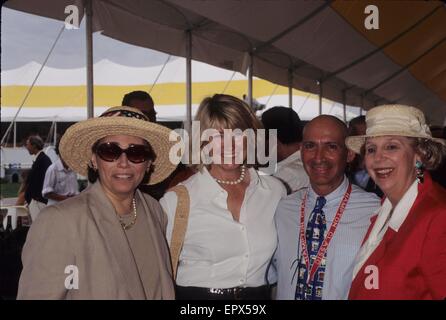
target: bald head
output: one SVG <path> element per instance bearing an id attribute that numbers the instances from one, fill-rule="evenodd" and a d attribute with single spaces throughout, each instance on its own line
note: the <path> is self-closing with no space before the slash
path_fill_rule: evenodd
<path id="1" fill-rule="evenodd" d="M 318 195 L 323 196 L 327 195 L 334 191 L 342 182 L 344 178 L 344 173 L 347 162 L 351 161 L 354 156 L 353 152 L 347 150 L 345 143 L 345 139 L 348 135 L 348 131 L 346 125 L 342 121 L 335 117 L 327 115 L 321 115 L 310 121 L 305 127 L 303 133 L 303 138 L 301 151 L 304 167 L 310 179 L 310 183 L 313 189 Z"/>
<path id="2" fill-rule="evenodd" d="M 327 126 L 331 127 L 336 128 L 335 130 L 340 133 L 343 137 L 344 141 L 348 134 L 348 129 L 345 123 L 338 118 L 330 115 L 321 115 L 314 118 L 309 122 L 308 122 L 304 128 L 304 130 L 303 134 L 313 126 Z"/>

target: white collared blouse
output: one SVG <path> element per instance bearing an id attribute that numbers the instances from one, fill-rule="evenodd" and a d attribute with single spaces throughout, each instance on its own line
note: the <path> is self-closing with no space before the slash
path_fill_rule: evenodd
<path id="1" fill-rule="evenodd" d="M 197 173 L 182 183 L 188 190 L 190 198 L 190 210 L 188 224 L 182 251 L 180 255 L 176 281 L 178 285 L 211 288 L 252 287 L 260 286 L 266 284 L 265 275 L 269 264 L 277 244 L 277 234 L 274 222 L 274 214 L 279 201 L 286 193 L 284 186 L 278 179 L 268 176 L 259 176 L 256 170 L 249 168 L 250 181 L 240 211 L 240 222 L 235 221 L 227 206 L 227 193 L 212 177 L 205 167 L 202 172 Z M 175 192 L 167 192 L 159 202 L 168 216 L 168 223 L 166 236 L 170 245 L 177 200 Z"/>

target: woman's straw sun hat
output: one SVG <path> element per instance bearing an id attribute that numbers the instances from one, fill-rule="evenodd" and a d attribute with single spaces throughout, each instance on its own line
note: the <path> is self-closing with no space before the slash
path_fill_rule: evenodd
<path id="1" fill-rule="evenodd" d="M 156 156 L 152 165 L 153 169 L 149 183 L 150 185 L 158 183 L 162 181 L 166 178 L 175 170 L 177 163 L 172 163 L 169 158 L 169 151 L 172 146 L 178 143 L 177 141 L 169 141 L 169 135 L 174 132 L 168 128 L 148 121 L 146 116 L 137 109 L 123 106 L 109 108 L 101 116 L 79 122 L 69 127 L 61 139 L 59 147 L 61 157 L 72 170 L 84 176 L 87 176 L 87 168 L 92 156 L 92 146 L 99 140 L 110 135 L 126 135 L 139 137 L 149 142 Z"/>
<path id="2" fill-rule="evenodd" d="M 391 136 L 402 136 L 428 139 L 446 145 L 445 141 L 442 139 L 433 138 L 429 128 L 425 121 L 424 114 L 418 109 L 414 107 L 403 105 L 383 105 L 370 109 L 366 115 L 366 135 L 358 136 L 351 136 L 346 138 L 346 144 L 348 148 L 359 154 L 366 138 L 370 137 Z"/>

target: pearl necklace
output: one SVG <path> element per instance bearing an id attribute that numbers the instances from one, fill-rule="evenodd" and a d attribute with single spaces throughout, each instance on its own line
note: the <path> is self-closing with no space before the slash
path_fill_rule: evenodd
<path id="1" fill-rule="evenodd" d="M 136 202 L 135 198 L 132 199 L 133 213 L 133 220 L 126 224 L 123 220 L 121 216 L 119 214 L 117 215 L 120 223 L 123 229 L 123 230 L 127 230 L 131 228 L 136 222 L 137 217 Z"/>
<path id="2" fill-rule="evenodd" d="M 241 183 L 244 180 L 245 176 L 245 169 L 246 169 L 244 165 L 241 166 L 241 171 L 240 176 L 237 180 L 231 181 L 226 180 L 222 180 L 215 178 L 213 179 L 217 182 L 221 184 L 234 185 Z"/>

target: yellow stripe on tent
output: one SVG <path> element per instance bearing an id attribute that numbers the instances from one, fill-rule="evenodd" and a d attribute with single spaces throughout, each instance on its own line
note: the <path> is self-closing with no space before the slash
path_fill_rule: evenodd
<path id="1" fill-rule="evenodd" d="M 80 86 L 35 86 L 32 90 L 24 106 L 41 107 L 57 107 L 72 106 L 85 107 L 86 103 L 86 88 L 84 84 Z M 109 106 L 120 105 L 123 97 L 126 93 L 136 90 L 141 90 L 148 91 L 152 85 L 118 86 L 94 85 L 94 104 L 97 106 Z M 163 83 L 155 85 L 151 93 L 156 105 L 179 105 L 186 104 L 186 87 L 185 83 Z M 217 81 L 215 82 L 195 82 L 192 86 L 192 104 L 199 104 L 203 98 L 223 91 L 227 83 L 226 81 Z M 1 86 L 2 106 L 16 107 L 20 106 L 29 86 L 23 86 L 13 85 L 13 86 Z M 281 86 L 276 87 L 276 85 L 265 80 L 257 79 L 253 82 L 254 97 L 268 97 L 273 94 L 277 95 L 288 94 L 288 88 Z M 225 93 L 239 97 L 247 93 L 247 80 L 233 80 L 227 87 Z M 305 93 L 297 90 L 293 90 L 293 95 L 306 95 Z"/>

